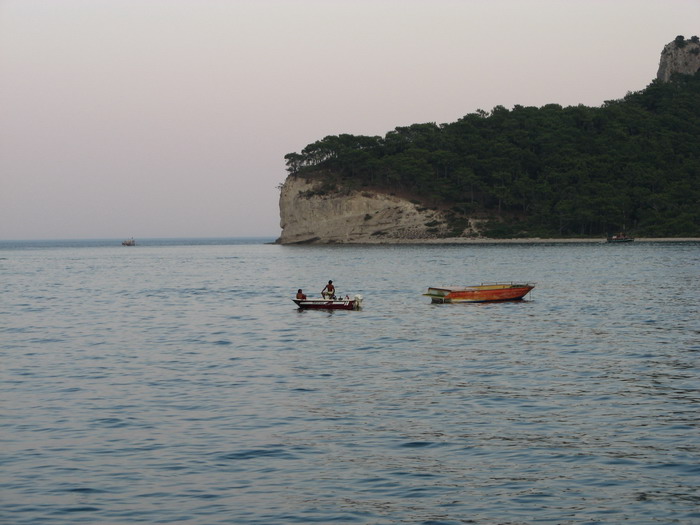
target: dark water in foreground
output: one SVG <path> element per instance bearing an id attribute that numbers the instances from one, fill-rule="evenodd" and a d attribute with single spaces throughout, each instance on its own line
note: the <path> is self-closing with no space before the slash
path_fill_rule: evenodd
<path id="1" fill-rule="evenodd" d="M 15 524 L 138 523 L 235 524 L 328 523 L 518 524 L 533 523 L 700 523 L 700 244 L 286 247 L 224 240 L 210 243 L 157 243 L 129 248 L 102 243 L 0 243 L 0 313 L 2 424 L 1 522 Z M 495 304 L 432 305 L 421 295 L 428 286 L 526 279 L 539 283 L 527 301 Z M 342 293 L 365 295 L 364 310 L 357 312 L 301 312 L 289 299 L 299 286 L 315 295 L 330 278 Z"/>

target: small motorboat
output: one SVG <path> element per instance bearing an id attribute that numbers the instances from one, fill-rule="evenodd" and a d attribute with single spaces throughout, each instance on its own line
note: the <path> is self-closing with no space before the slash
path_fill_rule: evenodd
<path id="1" fill-rule="evenodd" d="M 614 243 L 633 242 L 635 238 L 631 237 L 628 237 L 624 232 L 618 233 L 620 234 L 610 236 L 607 238 L 607 242 L 610 243 Z"/>
<path id="2" fill-rule="evenodd" d="M 354 310 L 360 310 L 363 299 L 363 296 L 355 294 L 351 300 L 347 295 L 343 298 L 334 297 L 330 298 L 318 298 L 292 299 L 300 309 L 309 309 Z"/>
<path id="3" fill-rule="evenodd" d="M 482 302 L 505 301 L 520 300 L 535 287 L 535 283 L 517 283 L 511 282 L 507 283 L 499 282 L 494 283 L 483 283 L 479 285 L 460 287 L 430 287 L 427 293 L 422 294 L 431 298 L 432 303 Z"/>
<path id="4" fill-rule="evenodd" d="M 120 243 L 124 246 L 136 246 L 136 242 L 133 237 L 130 239 L 125 240 Z"/>

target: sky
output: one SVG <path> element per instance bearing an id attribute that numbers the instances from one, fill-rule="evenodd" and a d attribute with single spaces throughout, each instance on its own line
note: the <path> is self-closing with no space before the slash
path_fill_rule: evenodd
<path id="1" fill-rule="evenodd" d="M 395 127 L 427 122 L 448 123 L 481 109 L 549 104 L 598 106 L 644 88 L 655 78 L 662 48 L 678 35 L 700 35 L 700 0 L 0 0 L 0 240 L 279 236 L 279 186 L 286 178 L 284 155 L 331 134 L 384 135 Z"/>

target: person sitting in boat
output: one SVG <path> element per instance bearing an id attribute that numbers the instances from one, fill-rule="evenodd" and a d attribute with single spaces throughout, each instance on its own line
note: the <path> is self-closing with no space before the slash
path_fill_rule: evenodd
<path id="1" fill-rule="evenodd" d="M 307 297 L 302 291 L 302 289 L 298 289 L 298 291 L 296 295 L 296 299 L 300 300 L 304 300 L 308 298 Z"/>
<path id="2" fill-rule="evenodd" d="M 324 288 L 321 293 L 322 297 L 325 298 L 331 299 L 335 299 L 335 288 L 332 280 L 329 280 L 327 285 Z"/>

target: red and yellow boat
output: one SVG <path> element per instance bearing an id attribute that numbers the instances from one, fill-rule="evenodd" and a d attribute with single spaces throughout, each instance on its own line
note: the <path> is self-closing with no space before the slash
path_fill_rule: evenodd
<path id="1" fill-rule="evenodd" d="M 535 283 L 494 282 L 496 283 L 483 283 L 479 285 L 460 287 L 430 287 L 427 293 L 422 294 L 431 298 L 432 303 L 482 302 L 505 301 L 520 300 L 535 287 Z"/>

